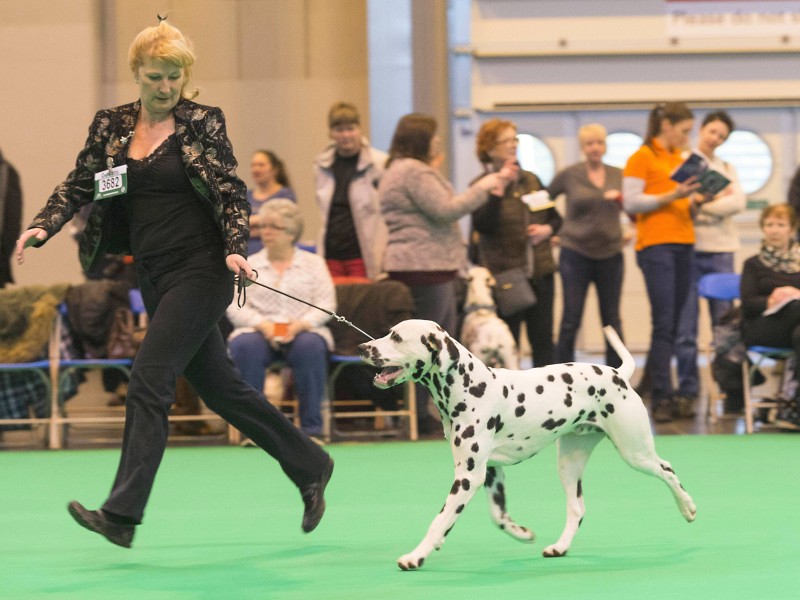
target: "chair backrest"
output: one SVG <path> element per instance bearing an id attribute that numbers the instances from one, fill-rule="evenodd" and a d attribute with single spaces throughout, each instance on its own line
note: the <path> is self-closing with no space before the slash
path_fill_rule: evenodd
<path id="1" fill-rule="evenodd" d="M 713 273 L 702 276 L 698 283 L 698 295 L 704 298 L 713 300 L 732 301 L 740 298 L 740 289 L 741 275 L 736 273 Z"/>
<path id="2" fill-rule="evenodd" d="M 377 338 L 386 335 L 392 326 L 413 316 L 414 306 L 410 290 L 405 284 L 390 279 L 378 282 L 346 284 L 336 285 L 337 303 L 337 314 L 342 315 L 367 333 Z M 356 355 L 358 345 L 366 341 L 363 335 L 346 325 L 332 320 L 328 323 L 335 341 L 335 354 Z"/>

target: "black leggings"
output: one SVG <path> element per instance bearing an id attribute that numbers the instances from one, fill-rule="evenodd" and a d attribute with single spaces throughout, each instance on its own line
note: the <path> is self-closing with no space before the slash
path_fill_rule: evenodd
<path id="1" fill-rule="evenodd" d="M 327 463 L 327 454 L 292 424 L 255 389 L 246 384 L 228 356 L 226 345 L 216 325 L 233 298 L 233 274 L 227 270 L 221 250 L 206 250 L 183 257 L 169 255 L 137 262 L 137 269 L 142 296 L 150 319 L 147 333 L 134 361 L 126 401 L 126 418 L 120 463 L 111 493 L 103 507 L 105 511 L 140 522 L 167 442 L 169 428 L 168 412 L 175 399 L 176 379 L 183 374 L 211 409 L 237 428 L 277 460 L 288 477 L 299 487 L 315 480 Z"/>

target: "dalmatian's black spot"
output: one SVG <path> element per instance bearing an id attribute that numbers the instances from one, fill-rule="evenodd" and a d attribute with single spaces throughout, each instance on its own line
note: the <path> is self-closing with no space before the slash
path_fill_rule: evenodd
<path id="1" fill-rule="evenodd" d="M 452 374 L 448 373 L 445 379 L 445 381 L 448 386 L 452 386 L 455 382 L 455 380 Z"/>
<path id="2" fill-rule="evenodd" d="M 553 430 L 565 424 L 567 419 L 562 418 L 557 421 L 552 419 L 547 420 L 541 425 L 544 429 Z"/>
<path id="3" fill-rule="evenodd" d="M 536 393 L 538 394 L 542 394 L 544 390 L 544 389 L 542 385 L 538 385 L 535 389 Z"/>
<path id="4" fill-rule="evenodd" d="M 497 415 L 496 420 L 495 428 L 495 432 L 498 433 L 502 430 L 505 424 L 502 422 L 501 417 L 500 415 Z"/>
<path id="5" fill-rule="evenodd" d="M 460 431 L 461 427 L 461 424 L 457 424 L 455 428 L 456 433 L 457 432 Z"/>
<path id="6" fill-rule="evenodd" d="M 518 403 L 523 403 L 525 399 L 525 397 L 524 393 L 520 393 L 519 395 L 518 393 L 517 399 Z"/>
<path id="7" fill-rule="evenodd" d="M 600 413 L 603 418 L 606 418 L 608 415 L 609 414 L 604 411 L 601 411 Z"/>
<path id="8" fill-rule="evenodd" d="M 525 411 L 525 407 L 523 406 L 518 406 L 515 410 L 515 415 L 518 417 L 520 417 L 524 415 Z"/>
<path id="9" fill-rule="evenodd" d="M 460 411 L 461 412 L 466 411 L 467 407 L 467 404 L 463 402 L 460 402 L 454 407 L 456 411 Z"/>
<path id="10" fill-rule="evenodd" d="M 612 378 L 613 383 L 619 387 L 623 389 L 628 389 L 625 381 L 617 375 L 614 375 Z"/>
<path id="11" fill-rule="evenodd" d="M 551 382 L 555 381 L 555 377 L 552 375 L 548 375 L 547 378 L 548 381 Z"/>
<path id="12" fill-rule="evenodd" d="M 457 361 L 460 355 L 459 351 L 452 339 L 448 336 L 445 340 L 445 344 L 446 344 L 449 357 L 452 362 Z"/>
<path id="13" fill-rule="evenodd" d="M 614 404 L 609 403 L 605 405 L 606 411 L 609 413 L 614 413 L 615 409 L 613 405 Z"/>
<path id="14" fill-rule="evenodd" d="M 565 372 L 566 373 L 562 373 L 561 377 L 563 381 L 567 384 L 571 384 L 573 383 L 573 379 L 571 375 L 570 374 Z"/>
<path id="15" fill-rule="evenodd" d="M 662 470 L 675 474 L 674 470 L 671 468 L 663 464 L 659 466 L 661 466 Z"/>
<path id="16" fill-rule="evenodd" d="M 460 447 L 462 439 L 458 436 L 457 435 L 453 441 L 454 446 L 459 447 Z"/>
<path id="17" fill-rule="evenodd" d="M 471 448 L 472 452 L 477 453 L 479 450 L 479 445 L 476 441 L 472 446 Z"/>
<path id="18" fill-rule="evenodd" d="M 461 481 L 461 484 L 462 488 L 465 492 L 469 490 L 471 485 L 469 479 L 465 478 Z"/>
<path id="19" fill-rule="evenodd" d="M 496 375 L 493 371 L 491 374 L 493 379 L 496 379 Z"/>
<path id="20" fill-rule="evenodd" d="M 595 421 L 596 419 L 596 413 L 595 411 L 591 411 L 587 416 L 587 420 L 590 421 Z"/>
<path id="21" fill-rule="evenodd" d="M 493 416 L 491 417 L 490 417 L 487 423 L 487 428 L 491 430 L 492 429 L 494 428 L 495 424 L 495 417 Z"/>
<path id="22" fill-rule="evenodd" d="M 470 362 L 468 367 L 470 371 L 473 371 L 474 369 L 474 363 Z"/>
<path id="23" fill-rule="evenodd" d="M 506 437 L 510 439 L 514 437 L 514 433 L 509 433 Z"/>
<path id="24" fill-rule="evenodd" d="M 469 388 L 469 393 L 474 396 L 479 398 L 483 396 L 487 386 L 486 382 L 482 382 L 478 385 Z"/>
<path id="25" fill-rule="evenodd" d="M 450 387 L 444 387 L 443 392 L 444 397 L 448 399 L 449 399 L 451 395 L 451 391 Z"/>
<path id="26" fill-rule="evenodd" d="M 572 399 L 572 395 L 569 393 L 567 393 L 565 399 L 564 398 L 564 403 L 567 407 L 571 407 L 573 402 Z"/>
<path id="27" fill-rule="evenodd" d="M 475 466 L 475 462 L 473 458 L 469 457 L 467 461 L 467 468 L 468 472 L 473 470 Z"/>
<path id="28" fill-rule="evenodd" d="M 601 396 L 605 396 L 606 392 L 606 390 L 605 388 L 601 388 L 598 392 L 599 395 Z"/>
<path id="29" fill-rule="evenodd" d="M 592 365 L 592 367 L 594 371 L 597 375 L 602 375 L 603 372 L 601 368 L 600 368 L 596 365 Z"/>
<path id="30" fill-rule="evenodd" d="M 508 396 L 509 391 L 507 386 L 503 386 L 503 397 L 505 398 L 509 397 Z"/>
<path id="31" fill-rule="evenodd" d="M 457 494 L 460 489 L 462 484 L 461 480 L 455 480 L 450 492 L 451 496 Z"/>
<path id="32" fill-rule="evenodd" d="M 462 435 L 463 439 L 467 439 L 472 437 L 475 435 L 475 431 L 474 426 L 470 425 L 471 426 L 466 427 L 463 432 Z"/>
<path id="33" fill-rule="evenodd" d="M 468 389 L 471 383 L 471 379 L 469 375 L 466 373 L 463 374 L 463 388 Z"/>
<path id="34" fill-rule="evenodd" d="M 464 504 L 460 504 L 455 510 L 456 514 L 460 514 L 463 510 L 465 506 Z"/>
<path id="35" fill-rule="evenodd" d="M 504 513 L 506 509 L 505 500 L 505 495 L 499 492 L 494 494 L 493 494 L 492 498 L 494 503 L 501 509 Z"/>
<path id="36" fill-rule="evenodd" d="M 397 344 L 402 343 L 403 339 L 400 335 L 393 331 L 390 334 L 390 339 Z"/>
<path id="37" fill-rule="evenodd" d="M 492 487 L 496 474 L 496 469 L 493 467 L 487 467 L 486 472 L 485 485 L 488 487 Z"/>
<path id="38" fill-rule="evenodd" d="M 463 374 L 467 371 L 466 370 L 463 364 L 458 364 L 458 371 L 460 375 L 465 375 Z"/>
<path id="39" fill-rule="evenodd" d="M 590 386 L 587 391 L 588 395 L 590 396 L 594 396 L 596 391 L 596 390 L 594 386 Z"/>

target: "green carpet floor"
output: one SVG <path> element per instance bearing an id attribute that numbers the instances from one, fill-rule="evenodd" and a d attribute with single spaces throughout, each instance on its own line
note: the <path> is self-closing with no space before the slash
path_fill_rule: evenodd
<path id="1" fill-rule="evenodd" d="M 532 598 L 543 599 L 797 599 L 800 580 L 800 435 L 761 434 L 752 436 L 660 436 L 656 441 L 660 456 L 670 461 L 698 506 L 697 522 L 686 524 L 664 483 L 630 470 L 606 440 L 596 449 L 583 482 L 588 514 L 567 558 L 541 558 L 541 548 L 557 539 L 564 522 L 564 498 L 556 472 L 554 448 L 506 472 L 509 510 L 517 521 L 537 531 L 534 545 L 521 544 L 494 528 L 488 517 L 486 496 L 481 491 L 463 513 L 440 553 L 434 553 L 419 572 L 401 572 L 394 559 L 416 547 L 451 487 L 452 465 L 446 442 L 392 443 L 330 446 L 337 467 L 327 493 L 328 511 L 318 530 L 307 536 L 300 531 L 301 503 L 298 494 L 272 460 L 255 448 L 172 448 L 167 451 L 143 525 L 138 529 L 132 550 L 121 549 L 74 524 L 64 507 L 73 498 L 93 508 L 103 501 L 116 470 L 117 450 L 10 452 L 0 453 L 0 599 L 111 599 L 413 599 Z"/>

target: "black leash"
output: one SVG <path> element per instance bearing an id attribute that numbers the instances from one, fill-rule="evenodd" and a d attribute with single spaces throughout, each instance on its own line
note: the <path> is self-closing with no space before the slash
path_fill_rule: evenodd
<path id="1" fill-rule="evenodd" d="M 242 308 L 246 302 L 246 288 L 253 284 L 257 285 L 277 293 L 321 311 L 331 316 L 338 322 L 346 324 L 359 332 L 371 340 L 375 339 L 344 317 L 333 312 L 296 297 L 292 295 L 259 282 L 254 279 L 247 278 L 244 270 L 240 270 L 239 275 L 234 278 L 237 285 L 237 307 Z M 258 273 L 254 270 L 254 276 L 258 278 Z"/>

